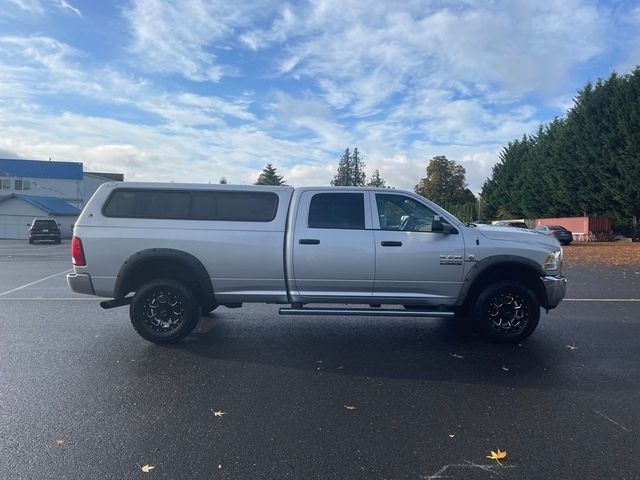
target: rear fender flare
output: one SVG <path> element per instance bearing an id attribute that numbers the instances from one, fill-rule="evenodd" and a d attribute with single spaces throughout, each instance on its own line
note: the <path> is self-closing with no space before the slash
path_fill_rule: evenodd
<path id="1" fill-rule="evenodd" d="M 215 297 L 212 283 L 209 275 L 203 264 L 193 255 L 187 252 L 179 250 L 166 248 L 153 248 L 140 251 L 132 255 L 124 262 L 117 275 L 115 285 L 115 300 L 121 299 L 128 293 L 127 280 L 130 274 L 143 263 L 168 261 L 180 263 L 184 266 L 193 274 L 194 278 L 199 286 L 203 302 L 203 306 L 215 305 Z"/>

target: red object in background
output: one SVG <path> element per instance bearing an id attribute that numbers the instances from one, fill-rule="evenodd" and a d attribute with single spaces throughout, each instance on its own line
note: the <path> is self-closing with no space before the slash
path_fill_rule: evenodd
<path id="1" fill-rule="evenodd" d="M 82 243 L 80 239 L 74 236 L 72 238 L 71 247 L 72 261 L 73 265 L 78 266 L 86 266 L 86 262 L 83 249 Z"/>
<path id="2" fill-rule="evenodd" d="M 588 240 L 588 236 L 589 232 L 611 232 L 612 228 L 612 220 L 608 217 L 601 216 L 599 217 L 570 217 L 548 218 L 535 219 L 535 226 L 537 227 L 541 225 L 560 225 L 573 233 L 576 240 Z"/>

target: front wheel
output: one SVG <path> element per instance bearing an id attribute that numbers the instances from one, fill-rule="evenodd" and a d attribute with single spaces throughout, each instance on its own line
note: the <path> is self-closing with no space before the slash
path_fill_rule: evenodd
<path id="1" fill-rule="evenodd" d="M 150 342 L 161 344 L 177 343 L 189 334 L 196 326 L 200 317 L 200 308 L 192 291 L 181 283 L 171 279 L 158 279 L 144 284 L 138 288 L 130 304 L 130 318 L 133 326 L 137 333 Z"/>
<path id="2" fill-rule="evenodd" d="M 525 285 L 517 281 L 499 281 L 486 287 L 479 296 L 473 311 L 474 323 L 487 335 L 493 340 L 504 343 L 518 343 L 532 334 L 538 324 L 540 315 L 540 304 L 534 293 Z"/>

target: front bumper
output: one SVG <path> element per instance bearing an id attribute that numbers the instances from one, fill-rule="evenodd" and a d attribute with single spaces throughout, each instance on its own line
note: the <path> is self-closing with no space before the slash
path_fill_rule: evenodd
<path id="1" fill-rule="evenodd" d="M 566 287 L 567 281 L 565 277 L 559 276 L 543 276 L 542 280 L 545 291 L 546 302 L 541 306 L 548 310 L 556 307 L 562 300 L 565 296 L 566 292 Z"/>
<path id="2" fill-rule="evenodd" d="M 68 284 L 73 291 L 79 293 L 91 295 L 95 295 L 94 288 L 92 283 L 91 278 L 88 274 L 83 274 L 71 273 L 67 275 L 67 280 Z"/>

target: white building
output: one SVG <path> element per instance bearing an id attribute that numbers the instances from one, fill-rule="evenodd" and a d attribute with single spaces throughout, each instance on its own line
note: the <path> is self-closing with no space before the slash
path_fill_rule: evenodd
<path id="1" fill-rule="evenodd" d="M 54 218 L 60 223 L 63 238 L 71 237 L 71 227 L 81 210 L 100 184 L 110 181 L 123 181 L 125 177 L 121 174 L 84 172 L 82 163 L 74 162 L 40 161 L 12 159 L 0 159 L 0 238 L 26 239 L 28 226 L 34 218 Z"/>

